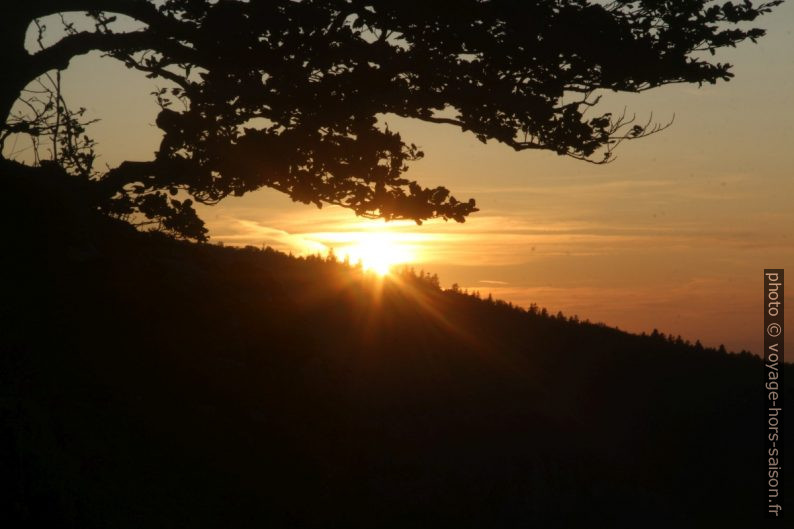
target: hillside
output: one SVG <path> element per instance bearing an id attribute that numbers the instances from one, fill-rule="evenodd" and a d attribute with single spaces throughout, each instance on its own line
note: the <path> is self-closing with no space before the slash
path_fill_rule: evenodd
<path id="1" fill-rule="evenodd" d="M 432 279 L 409 272 L 384 281 L 348 266 L 318 258 L 298 259 L 270 250 L 229 248 L 183 243 L 92 217 L 75 206 L 79 190 L 41 194 L 46 183 L 5 194 L 2 205 L 8 237 L 2 257 L 4 282 L 0 408 L 4 515 L 12 518 L 9 527 L 582 527 L 750 527 L 764 512 L 762 361 L 750 354 L 732 354 L 547 315 L 440 288 Z"/>

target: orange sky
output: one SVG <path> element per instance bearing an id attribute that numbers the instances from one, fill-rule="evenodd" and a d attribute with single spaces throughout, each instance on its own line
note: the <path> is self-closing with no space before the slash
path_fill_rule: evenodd
<path id="1" fill-rule="evenodd" d="M 444 286 L 454 283 L 524 305 L 533 303 L 635 332 L 658 330 L 715 346 L 723 343 L 730 349 L 762 350 L 762 268 L 787 268 L 794 274 L 794 134 L 794 34 L 794 3 L 788 2 L 760 22 L 770 33 L 756 45 L 748 44 L 717 57 L 734 64 L 735 80 L 713 86 L 670 86 L 640 95 L 605 94 L 603 107 L 637 114 L 641 123 L 652 113 L 660 123 L 676 117 L 672 127 L 656 136 L 622 145 L 613 164 L 597 166 L 536 151 L 517 153 L 492 141 L 485 145 L 454 128 L 386 116 L 382 119 L 425 152 L 426 158 L 412 165 L 409 176 L 426 186 L 445 185 L 460 199 L 475 197 L 481 211 L 464 224 L 430 222 L 423 225 L 362 221 L 341 208 L 317 209 L 296 203 L 269 189 L 200 210 L 215 243 L 267 245 L 297 253 L 343 247 L 360 231 L 389 231 L 389 237 L 420 268 L 439 274 Z M 100 164 L 151 158 L 160 138 L 153 124 L 157 109 L 150 93 L 158 83 L 96 54 L 74 60 L 63 77 L 71 106 L 87 106 L 91 117 L 102 118 L 89 132 L 99 141 Z M 786 299 L 793 314 L 794 275 Z"/>

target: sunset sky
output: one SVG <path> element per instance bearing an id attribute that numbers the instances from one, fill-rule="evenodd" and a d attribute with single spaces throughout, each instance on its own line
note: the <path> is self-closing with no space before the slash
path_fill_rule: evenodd
<path id="1" fill-rule="evenodd" d="M 283 194 L 267 189 L 200 209 L 214 243 L 265 245 L 298 254 L 334 252 L 357 259 L 367 249 L 439 275 L 444 287 L 453 283 L 525 306 L 531 303 L 635 332 L 658 330 L 714 346 L 724 343 L 729 350 L 762 350 L 762 268 L 794 268 L 794 52 L 794 3 L 788 2 L 760 21 L 770 33 L 756 45 L 747 44 L 719 55 L 718 60 L 734 63 L 735 80 L 713 86 L 668 86 L 639 95 L 605 94 L 601 108 L 636 114 L 641 123 L 651 115 L 663 124 L 675 117 L 672 127 L 656 135 L 620 146 L 615 163 L 598 166 L 544 152 L 517 152 L 495 142 L 484 144 L 455 128 L 386 116 L 381 119 L 427 153 L 424 159 L 413 164 L 408 176 L 427 186 L 445 185 L 460 199 L 476 198 L 480 210 L 464 224 L 364 221 L 340 207 L 316 208 L 295 203 Z M 150 159 L 159 142 L 159 130 L 153 124 L 157 109 L 150 92 L 166 83 L 149 79 L 111 60 L 92 55 L 76 59 L 62 77 L 70 105 L 88 107 L 89 116 L 102 119 L 88 131 L 99 142 L 100 166 L 114 165 L 125 159 Z M 794 313 L 794 283 L 786 291 L 790 314 Z"/>

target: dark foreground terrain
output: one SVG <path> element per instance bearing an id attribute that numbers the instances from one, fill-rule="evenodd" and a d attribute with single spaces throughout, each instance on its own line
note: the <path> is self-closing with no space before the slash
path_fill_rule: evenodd
<path id="1" fill-rule="evenodd" d="M 2 199 L 4 233 L 0 379 L 0 466 L 3 527 L 157 528 L 226 527 L 484 527 L 759 527 L 765 510 L 762 369 L 760 359 L 673 342 L 661 335 L 635 336 L 610 328 L 527 311 L 438 288 L 434 281 L 411 273 L 383 283 L 353 268 L 319 259 L 297 260 L 276 252 L 179 243 L 160 236 L 141 234 L 77 211 L 70 190 L 45 193 L 35 187 L 6 194 Z"/>

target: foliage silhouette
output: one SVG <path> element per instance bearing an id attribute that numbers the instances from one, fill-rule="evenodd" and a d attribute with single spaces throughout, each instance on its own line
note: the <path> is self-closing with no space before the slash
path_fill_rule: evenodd
<path id="1" fill-rule="evenodd" d="M 688 0 L 673 4 L 651 0 L 597 2 L 582 0 L 462 0 L 455 3 L 351 0 L 209 1 L 168 0 L 157 4 L 142 0 L 29 0 L 5 10 L 0 41 L 0 56 L 4 64 L 0 86 L 0 114 L 6 117 L 25 85 L 50 71 L 65 68 L 73 57 L 97 49 L 171 85 L 155 93 L 162 108 L 156 123 L 165 135 L 153 161 L 126 161 L 97 179 L 96 204 L 110 215 L 169 219 L 171 230 L 191 239 L 206 238 L 190 201 L 171 198 L 183 190 L 204 204 L 264 187 L 274 188 L 303 203 L 341 205 L 365 217 L 463 220 L 476 209 L 474 200 L 458 201 L 445 187 L 425 188 L 403 176 L 410 162 L 424 156 L 420 149 L 378 122 L 379 115 L 390 114 L 456 126 L 485 142 L 490 138 L 519 150 L 542 149 L 597 163 L 608 162 L 617 144 L 654 133 L 664 127 L 606 113 L 587 116 L 598 103 L 598 90 L 640 92 L 671 83 L 710 83 L 731 78 L 730 65 L 710 62 L 702 54 L 764 35 L 762 29 L 746 29 L 745 25 L 781 2 L 717 2 Z M 64 38 L 30 55 L 23 46 L 26 29 L 42 17 L 71 11 L 85 11 L 94 22 L 94 31 L 82 31 L 64 20 Z M 113 25 L 117 15 L 129 16 L 143 28 L 121 33 Z M 0 128 L 0 140 L 25 129 L 20 120 Z"/>

